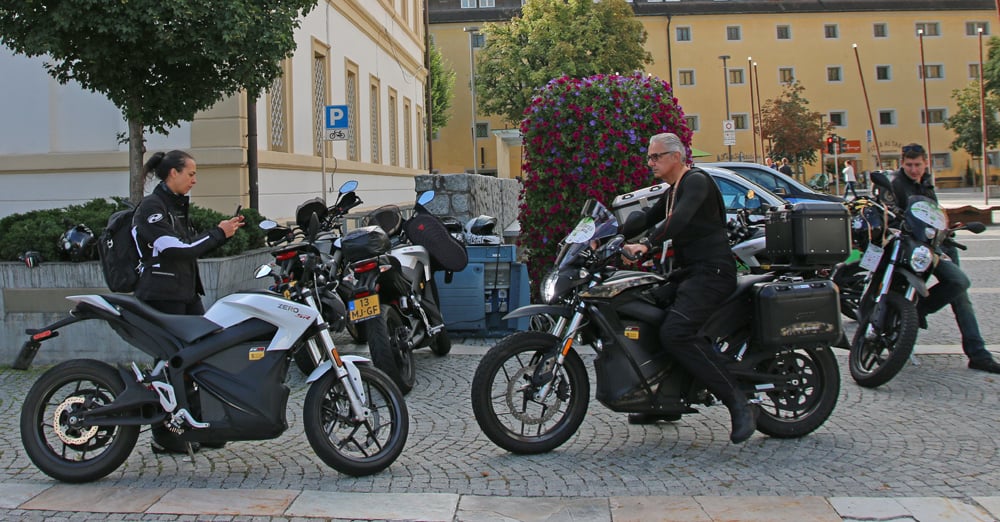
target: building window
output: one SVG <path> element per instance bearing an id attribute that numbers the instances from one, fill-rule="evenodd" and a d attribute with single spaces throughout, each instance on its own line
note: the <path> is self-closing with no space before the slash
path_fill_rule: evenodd
<path id="1" fill-rule="evenodd" d="M 776 36 L 778 40 L 786 40 L 791 39 L 791 30 L 789 25 L 778 25 L 776 28 Z"/>
<path id="2" fill-rule="evenodd" d="M 735 129 L 738 130 L 746 130 L 749 128 L 748 119 L 748 115 L 744 113 L 740 113 L 738 114 L 731 114 L 731 119 L 733 120 Z"/>
<path id="3" fill-rule="evenodd" d="M 282 75 L 276 78 L 267 92 L 269 136 L 269 149 L 274 151 L 289 152 L 289 144 L 290 140 L 289 133 L 288 96 L 289 89 L 288 84 L 291 80 L 291 62 L 289 58 L 282 62 Z"/>
<path id="4" fill-rule="evenodd" d="M 940 36 L 940 28 L 939 23 L 935 22 L 931 22 L 929 23 L 916 23 L 915 26 L 916 31 L 915 34 L 919 36 L 920 32 L 923 31 L 923 36 Z"/>
<path id="5" fill-rule="evenodd" d="M 896 114 L 894 110 L 880 110 L 878 114 L 879 114 L 879 124 L 882 126 L 892 126 L 896 125 Z"/>
<path id="6" fill-rule="evenodd" d="M 370 79 L 370 95 L 369 99 L 370 119 L 370 132 L 371 162 L 376 164 L 381 163 L 381 146 L 380 111 L 380 80 L 373 76 Z"/>
<path id="7" fill-rule="evenodd" d="M 727 26 L 726 29 L 727 40 L 732 41 L 737 41 L 741 40 L 741 26 Z"/>
<path id="8" fill-rule="evenodd" d="M 359 161 L 360 157 L 359 152 L 359 142 L 358 138 L 359 134 L 358 126 L 359 110 L 359 80 L 358 65 L 351 62 L 347 62 L 345 93 L 346 91 L 346 101 L 349 108 L 348 113 L 348 122 L 349 120 L 347 147 L 347 160 Z"/>
<path id="9" fill-rule="evenodd" d="M 834 39 L 839 37 L 839 30 L 837 24 L 825 24 L 824 27 L 824 37 L 828 39 Z"/>
<path id="10" fill-rule="evenodd" d="M 880 65 L 876 67 L 876 80 L 886 81 L 891 80 L 891 66 L 887 65 Z"/>
<path id="11" fill-rule="evenodd" d="M 924 74 L 921 74 L 921 69 L 918 65 L 918 79 L 921 79 L 925 77 L 928 79 L 939 79 L 943 78 L 943 64 L 929 64 L 924 66 L 923 71 Z"/>
<path id="12" fill-rule="evenodd" d="M 678 42 L 687 41 L 691 41 L 691 28 L 687 26 L 676 27 L 676 39 Z"/>
<path id="13" fill-rule="evenodd" d="M 476 122 L 476 138 L 478 139 L 483 138 L 487 138 L 489 135 L 489 122 Z"/>
<path id="14" fill-rule="evenodd" d="M 932 153 L 931 156 L 931 160 L 934 169 L 940 169 L 938 170 L 949 169 L 952 167 L 951 157 L 951 153 Z"/>
<path id="15" fill-rule="evenodd" d="M 838 82 L 842 81 L 842 71 L 841 67 L 837 66 L 827 67 L 827 80 L 830 82 Z"/>
<path id="16" fill-rule="evenodd" d="M 927 124 L 925 123 L 936 124 L 943 124 L 947 118 L 946 109 L 939 108 L 937 109 L 929 109 L 926 113 L 922 108 L 920 112 L 921 114 L 921 124 Z M 925 114 L 929 114 L 929 121 L 926 120 Z"/>
<path id="17" fill-rule="evenodd" d="M 989 26 L 988 22 L 978 21 L 980 22 L 966 22 L 966 32 L 967 36 L 978 36 L 978 29 L 982 28 L 982 34 L 985 36 L 989 35 Z"/>
<path id="18" fill-rule="evenodd" d="M 978 81 L 979 79 L 979 63 L 974 63 L 972 64 L 968 64 L 968 68 L 969 78 L 970 79 Z"/>
<path id="19" fill-rule="evenodd" d="M 472 47 L 477 49 L 481 48 L 485 46 L 485 34 L 478 32 L 472 34 Z"/>
<path id="20" fill-rule="evenodd" d="M 828 116 L 829 116 L 829 120 L 832 125 L 838 127 L 846 127 L 846 112 L 830 112 Z"/>
<path id="21" fill-rule="evenodd" d="M 873 36 L 876 38 L 884 38 L 888 37 L 888 28 L 886 23 L 874 23 L 873 26 Z"/>
<path id="22" fill-rule="evenodd" d="M 313 101 L 313 123 L 314 145 L 313 151 L 315 155 L 320 156 L 324 154 L 326 142 L 325 137 L 325 108 L 328 99 L 327 94 L 327 79 L 329 76 L 327 72 L 327 55 L 315 52 L 313 62 L 312 95 Z"/>
<path id="23" fill-rule="evenodd" d="M 403 106 L 403 129 L 404 151 L 404 166 L 407 168 L 413 168 L 412 147 L 412 135 L 411 104 L 410 100 L 404 97 Z"/>
<path id="24" fill-rule="evenodd" d="M 477 7 L 476 2 L 476 0 L 461 0 L 461 8 L 473 8 Z"/>
<path id="25" fill-rule="evenodd" d="M 679 70 L 678 77 L 679 85 L 684 86 L 691 86 L 695 84 L 695 70 Z"/>
<path id="26" fill-rule="evenodd" d="M 390 165 L 399 166 L 399 156 L 398 151 L 397 94 L 395 89 L 389 88 L 388 101 L 388 129 L 389 151 L 389 161 Z"/>
<path id="27" fill-rule="evenodd" d="M 740 85 L 744 84 L 744 69 L 734 69 L 730 68 L 728 71 L 729 84 L 734 85 Z"/>
<path id="28" fill-rule="evenodd" d="M 425 161 L 425 148 L 427 140 L 426 131 L 426 123 L 425 121 L 422 107 L 418 105 L 416 108 L 416 118 L 419 128 L 416 134 L 418 138 L 417 145 L 417 168 L 422 169 L 426 168 Z"/>
<path id="29" fill-rule="evenodd" d="M 482 8 L 490 8 L 495 7 L 495 0 L 479 0 L 479 7 Z"/>
<path id="30" fill-rule="evenodd" d="M 779 81 L 784 84 L 791 83 L 795 80 L 793 68 L 779 68 Z"/>
<path id="31" fill-rule="evenodd" d="M 685 121 L 687 126 L 690 131 L 694 132 L 700 130 L 699 120 L 699 116 L 685 116 Z"/>

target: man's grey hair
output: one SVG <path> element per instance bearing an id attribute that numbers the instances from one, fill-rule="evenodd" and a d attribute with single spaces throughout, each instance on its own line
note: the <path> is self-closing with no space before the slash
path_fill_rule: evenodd
<path id="1" fill-rule="evenodd" d="M 659 143 L 665 147 L 667 152 L 680 152 L 682 158 L 684 162 L 687 162 L 687 153 L 684 145 L 677 135 L 670 133 L 662 133 L 654 135 L 650 139 L 650 143 Z"/>

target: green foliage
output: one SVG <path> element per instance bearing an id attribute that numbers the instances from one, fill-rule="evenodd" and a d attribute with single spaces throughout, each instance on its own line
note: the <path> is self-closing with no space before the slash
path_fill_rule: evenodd
<path id="1" fill-rule="evenodd" d="M 797 80 L 785 85 L 781 97 L 767 100 L 762 108 L 761 125 L 762 137 L 771 140 L 772 149 L 769 157 L 778 161 L 786 156 L 793 163 L 811 163 L 815 161 L 818 148 L 825 146 L 825 136 L 833 126 L 822 122 L 820 113 L 809 110 L 809 102 L 802 95 L 805 89 Z"/>
<path id="2" fill-rule="evenodd" d="M 430 79 L 431 119 L 432 132 L 436 132 L 448 124 L 451 116 L 450 110 L 452 106 L 455 78 L 456 74 L 453 68 L 445 62 L 438 47 L 432 44 L 429 51 L 430 65 Z"/>
<path id="3" fill-rule="evenodd" d="M 520 129 L 523 136 L 525 159 L 519 218 L 522 230 L 518 243 L 528 248 L 528 265 L 532 281 L 538 282 L 551 265 L 560 242 L 576 222 L 584 202 L 591 197 L 608 206 L 615 196 L 654 184 L 646 159 L 649 138 L 658 133 L 671 132 L 679 136 L 690 158 L 691 131 L 687 127 L 682 110 L 666 81 L 637 72 L 629 76 L 599 75 L 581 79 L 562 77 L 549 82 L 527 109 Z"/>
<path id="4" fill-rule="evenodd" d="M 482 30 L 487 44 L 477 55 L 476 78 L 478 109 L 484 113 L 502 116 L 509 123 L 519 123 L 536 91 L 552 79 L 563 76 L 581 78 L 593 75 L 639 70 L 653 61 L 644 46 L 647 36 L 641 23 L 635 18 L 630 5 L 624 0 L 533 0 L 522 6 L 522 14 L 505 23 L 486 23 Z"/>
<path id="5" fill-rule="evenodd" d="M 955 138 L 950 145 L 951 150 L 964 150 L 974 157 L 980 157 L 982 152 L 982 123 L 980 117 L 981 111 L 979 81 L 974 81 L 964 88 L 952 90 L 952 97 L 955 101 L 958 108 L 944 123 L 944 127 L 954 132 Z M 995 115 L 1000 108 L 1000 96 L 994 92 L 990 92 L 984 99 L 986 107 L 986 117 L 987 147 L 992 149 L 1000 140 L 1000 126 Z"/>
<path id="6" fill-rule="evenodd" d="M 0 220 L 0 261 L 16 261 L 21 253 L 32 250 L 39 252 L 45 261 L 69 261 L 59 248 L 59 241 L 63 233 L 79 223 L 90 227 L 96 239 L 102 233 L 111 214 L 130 207 L 124 197 L 111 199 L 95 199 L 83 204 L 57 209 L 37 210 L 19 214 L 12 214 Z M 264 231 L 257 226 L 264 218 L 255 210 L 245 208 L 242 212 L 247 224 L 223 245 L 209 253 L 205 257 L 224 257 L 234 255 L 264 246 Z M 191 221 L 196 230 L 203 231 L 217 226 L 220 221 L 229 217 L 213 210 L 192 205 L 190 212 Z M 98 255 L 95 249 L 93 259 Z"/>

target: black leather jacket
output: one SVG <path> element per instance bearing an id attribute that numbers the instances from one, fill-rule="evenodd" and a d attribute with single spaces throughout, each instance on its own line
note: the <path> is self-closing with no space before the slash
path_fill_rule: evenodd
<path id="1" fill-rule="evenodd" d="M 196 233 L 189 221 L 189 197 L 175 194 L 161 182 L 152 193 L 141 201 L 134 215 L 133 222 L 143 258 L 143 269 L 134 293 L 138 299 L 190 302 L 200 295 L 205 295 L 199 275 L 197 263 L 198 258 L 224 243 L 226 238 L 222 229 L 217 227 L 200 234 Z"/>

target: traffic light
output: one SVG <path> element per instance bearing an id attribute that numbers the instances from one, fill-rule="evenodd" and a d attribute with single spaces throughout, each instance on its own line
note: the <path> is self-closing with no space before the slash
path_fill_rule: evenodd
<path id="1" fill-rule="evenodd" d="M 847 152 L 847 142 L 846 138 L 842 136 L 838 136 L 838 145 L 839 149 L 838 149 L 841 154 L 843 154 Z"/>
<path id="2" fill-rule="evenodd" d="M 826 138 L 827 149 L 827 153 L 830 154 L 834 154 L 834 136 L 830 136 Z"/>

